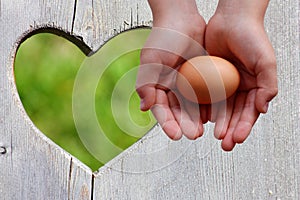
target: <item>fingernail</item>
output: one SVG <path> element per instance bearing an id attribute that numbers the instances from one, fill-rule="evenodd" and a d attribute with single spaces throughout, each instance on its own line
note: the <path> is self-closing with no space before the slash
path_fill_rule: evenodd
<path id="1" fill-rule="evenodd" d="M 268 102 L 264 105 L 263 109 L 265 113 L 266 113 L 268 109 L 269 103 Z"/>

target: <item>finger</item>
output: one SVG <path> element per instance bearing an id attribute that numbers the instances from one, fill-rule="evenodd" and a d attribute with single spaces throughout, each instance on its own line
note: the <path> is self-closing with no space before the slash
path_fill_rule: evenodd
<path id="1" fill-rule="evenodd" d="M 186 112 L 185 107 L 182 102 L 180 104 L 177 98 L 174 93 L 170 91 L 169 93 L 168 91 L 168 96 L 170 107 L 173 113 L 176 120 L 180 126 L 181 128 L 182 133 L 189 139 L 195 139 L 199 137 L 199 130 L 198 132 L 199 126 L 199 120 L 197 121 L 193 121 L 190 115 Z M 198 112 L 199 108 L 196 112 Z"/>
<path id="2" fill-rule="evenodd" d="M 202 121 L 200 113 L 200 109 L 199 104 L 194 103 L 186 101 L 185 103 L 185 107 L 190 118 L 193 122 L 196 127 L 197 125 L 197 132 L 198 130 L 196 137 L 197 138 L 202 136 L 204 132 L 203 122 Z"/>
<path id="3" fill-rule="evenodd" d="M 243 110 L 240 118 L 238 124 L 237 124 L 233 134 L 233 141 L 237 143 L 243 143 L 250 133 L 253 126 L 259 116 L 259 113 L 256 108 L 255 103 L 255 96 L 256 90 L 253 90 L 249 92 L 246 99 Z"/>
<path id="4" fill-rule="evenodd" d="M 225 137 L 222 141 L 221 146 L 224 151 L 232 151 L 236 143 L 232 140 L 232 132 L 230 132 L 226 134 Z"/>
<path id="5" fill-rule="evenodd" d="M 216 121 L 214 132 L 214 136 L 218 139 L 224 139 L 226 134 L 226 129 L 227 131 L 228 127 L 232 114 L 233 110 L 233 107 L 235 96 L 231 97 L 225 101 L 220 105 Z"/>
<path id="6" fill-rule="evenodd" d="M 154 116 L 155 117 L 162 128 L 167 135 L 169 137 L 174 140 L 178 140 L 182 137 L 182 133 L 181 129 L 179 125 L 175 119 L 173 114 L 169 106 L 167 95 L 164 90 L 157 89 L 156 92 L 156 104 L 150 108 Z"/>
<path id="7" fill-rule="evenodd" d="M 235 100 L 233 112 L 230 120 L 228 128 L 226 131 L 225 137 L 222 142 L 222 148 L 226 151 L 231 151 L 235 145 L 235 143 L 233 139 L 233 134 L 240 118 L 241 114 L 243 110 L 244 104 L 246 97 L 246 93 L 238 93 Z"/>
<path id="8" fill-rule="evenodd" d="M 264 68 L 262 71 L 257 74 L 257 84 L 258 88 L 256 94 L 255 104 L 258 111 L 262 113 L 266 113 L 268 108 L 268 102 L 269 102 L 278 94 L 277 77 L 276 64 L 271 64 L 271 66 L 267 65 L 263 66 Z"/>
<path id="9" fill-rule="evenodd" d="M 202 122 L 200 112 L 199 104 L 188 101 L 183 101 L 182 104 L 183 104 L 185 109 L 186 109 L 187 114 L 192 122 L 193 122 L 195 128 L 196 134 L 195 136 L 191 136 L 195 139 L 202 136 L 204 131 L 203 123 Z"/>
<path id="10" fill-rule="evenodd" d="M 220 103 L 219 102 L 217 103 L 211 104 L 206 107 L 208 108 L 207 111 L 208 120 L 212 122 L 216 122 L 217 115 L 219 108 Z"/>

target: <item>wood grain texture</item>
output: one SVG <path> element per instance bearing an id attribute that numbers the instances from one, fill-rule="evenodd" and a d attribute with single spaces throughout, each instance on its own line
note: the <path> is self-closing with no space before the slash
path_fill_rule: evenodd
<path id="1" fill-rule="evenodd" d="M 77 3 L 75 19 L 74 24 L 74 34 L 83 37 L 83 41 L 89 45 L 91 49 L 95 51 L 99 48 L 109 39 L 115 35 L 125 30 L 137 27 L 146 26 L 152 26 L 152 18 L 150 10 L 147 1 L 131 0 L 120 1 L 116 0 L 111 1 L 103 0 L 91 0 L 89 1 L 78 1 Z"/>
<path id="2" fill-rule="evenodd" d="M 94 173 L 89 169 L 52 142 L 36 129 L 25 113 L 18 96 L 13 78 L 13 62 L 17 46 L 24 34 L 41 27 L 55 27 L 80 38 L 95 51 L 114 35 L 131 28 L 151 25 L 151 13 L 146 1 L 134 0 L 119 0 L 105 1 L 101 0 L 79 1 L 72 0 L 58 1 L 29 0 L 25 2 L 1 0 L 0 7 L 0 71 L 0 145 L 6 148 L 6 154 L 0 154 L 0 199 L 148 199 L 300 199 L 300 145 L 299 141 L 300 123 L 300 87 L 299 14 L 300 10 L 298 1 L 290 0 L 285 1 L 277 0 L 271 1 L 266 17 L 265 24 L 277 56 L 279 85 L 279 94 L 271 104 L 268 114 L 260 117 L 247 141 L 230 153 L 223 152 L 212 135 L 213 124 L 207 125 L 205 136 L 195 142 L 184 139 L 178 142 L 169 141 L 158 126 L 154 127 L 145 137 Z M 213 14 L 217 1 L 198 0 L 197 4 L 206 20 Z"/>
<path id="3" fill-rule="evenodd" d="M 62 1 L 45 1 L 41 0 L 19 1 L 14 0 L 12 1 L 0 1 L 1 6 L 0 15 L 1 22 L 0 27 L 1 38 L 0 39 L 0 142 L 0 146 L 4 146 L 7 150 L 6 154 L 0 154 L 0 200 L 34 199 L 90 199 L 91 195 L 92 172 L 47 138 L 38 130 L 35 127 L 26 114 L 19 98 L 14 81 L 13 66 L 16 50 L 21 40 L 30 32 L 43 27 L 55 27 L 68 32 L 72 32 L 72 23 L 74 8 L 74 1 L 70 0 Z"/>

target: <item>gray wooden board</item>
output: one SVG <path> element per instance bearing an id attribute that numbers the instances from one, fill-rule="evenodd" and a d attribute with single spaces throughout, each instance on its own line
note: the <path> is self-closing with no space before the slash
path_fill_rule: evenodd
<path id="1" fill-rule="evenodd" d="M 14 81 L 13 70 L 13 65 L 16 49 L 21 38 L 27 33 L 42 26 L 55 26 L 67 32 L 71 32 L 74 7 L 74 1 L 67 0 L 61 1 L 33 1 L 0 1 L 1 6 L 0 15 L 1 22 L 0 27 L 1 36 L 0 41 L 0 110 L 0 146 L 4 146 L 7 150 L 6 154 L 0 155 L 0 199 L 10 200 L 31 199 L 90 199 L 91 195 L 92 174 L 91 170 L 87 168 L 56 145 L 35 128 L 25 112 L 19 99 Z"/>
<path id="2" fill-rule="evenodd" d="M 278 63 L 279 94 L 271 104 L 268 114 L 260 117 L 247 141 L 230 153 L 226 153 L 221 150 L 218 142 L 212 136 L 213 124 L 207 125 L 205 136 L 197 141 L 182 140 L 178 142 L 169 141 L 159 127 L 155 126 L 145 137 L 94 173 L 43 135 L 31 122 L 24 110 L 17 93 L 13 77 L 13 62 L 17 46 L 24 34 L 44 26 L 55 27 L 80 37 L 94 52 L 112 36 L 122 31 L 138 26 L 151 25 L 151 13 L 146 1 L 135 0 L 111 1 L 94 0 L 88 1 L 41 1 L 1 1 L 0 2 L 0 81 L 0 145 L 7 149 L 7 154 L 0 154 L 0 199 L 144 199 L 300 199 L 300 146 L 299 142 L 300 122 L 300 76 L 299 1 L 289 0 L 285 1 L 277 0 L 271 1 L 266 17 L 265 26 L 275 49 Z M 196 1 L 206 20 L 212 15 L 217 1 Z"/>

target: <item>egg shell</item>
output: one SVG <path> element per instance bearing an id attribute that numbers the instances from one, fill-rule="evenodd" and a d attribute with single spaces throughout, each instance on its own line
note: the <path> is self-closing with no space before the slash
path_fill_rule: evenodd
<path id="1" fill-rule="evenodd" d="M 191 59 L 187 61 L 179 68 L 178 72 L 176 79 L 176 86 L 180 93 L 187 99 L 194 102 L 201 104 L 209 104 L 218 102 L 226 99 L 234 94 L 238 87 L 240 82 L 240 77 L 238 71 L 233 64 L 226 60 L 222 58 L 214 56 L 199 56 Z"/>

